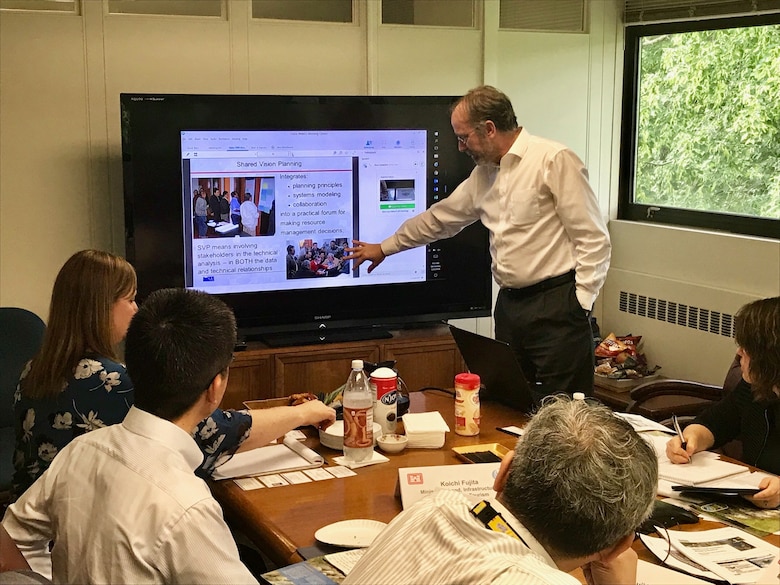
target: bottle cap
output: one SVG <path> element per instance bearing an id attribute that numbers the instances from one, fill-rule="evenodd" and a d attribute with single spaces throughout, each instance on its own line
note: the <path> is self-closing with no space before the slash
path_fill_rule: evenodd
<path id="1" fill-rule="evenodd" d="M 467 389 L 478 389 L 480 386 L 480 379 L 479 375 L 472 373 L 460 373 L 455 376 L 455 384 L 463 387 Z"/>
<path id="2" fill-rule="evenodd" d="M 585 400 L 585 394 L 581 392 L 576 392 L 574 393 L 573 394 L 573 399 L 576 400 Z"/>
<path id="3" fill-rule="evenodd" d="M 363 360 L 357 359 L 353 359 L 351 363 L 351 368 L 354 370 L 362 370 L 364 366 Z"/>

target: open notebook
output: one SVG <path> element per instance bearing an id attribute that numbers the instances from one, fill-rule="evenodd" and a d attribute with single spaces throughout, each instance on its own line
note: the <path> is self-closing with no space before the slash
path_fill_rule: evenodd
<path id="1" fill-rule="evenodd" d="M 672 485 L 682 485 L 696 487 L 711 487 L 726 491 L 730 488 L 739 489 L 756 488 L 765 474 L 759 472 L 751 473 L 747 466 L 720 460 L 717 453 L 706 451 L 696 453 L 689 464 L 674 464 L 667 458 L 665 450 L 669 436 L 656 436 L 643 434 L 644 438 L 651 443 L 658 457 L 658 472 L 659 480 L 658 493 L 667 496 L 675 496 Z"/>
<path id="2" fill-rule="evenodd" d="M 309 469 L 322 466 L 324 462 L 324 458 L 294 438 L 285 437 L 283 443 L 266 446 L 235 454 L 231 459 L 216 468 L 212 475 L 214 479 L 225 479 L 281 473 L 298 470 Z"/>

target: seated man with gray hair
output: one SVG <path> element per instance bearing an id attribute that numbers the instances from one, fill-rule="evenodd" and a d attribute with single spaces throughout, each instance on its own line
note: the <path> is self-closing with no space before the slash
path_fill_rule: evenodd
<path id="1" fill-rule="evenodd" d="M 396 517 L 373 543 L 343 583 L 384 585 L 422 583 L 427 585 L 451 583 L 532 584 L 580 584 L 577 579 L 568 573 L 581 566 L 589 584 L 636 583 L 637 556 L 631 548 L 635 530 L 651 513 L 657 485 L 657 458 L 652 448 L 629 425 L 605 407 L 563 397 L 547 401 L 529 423 L 515 450 L 504 457 L 494 484 L 498 500 L 476 504 L 458 492 L 443 490 L 432 494 Z"/>

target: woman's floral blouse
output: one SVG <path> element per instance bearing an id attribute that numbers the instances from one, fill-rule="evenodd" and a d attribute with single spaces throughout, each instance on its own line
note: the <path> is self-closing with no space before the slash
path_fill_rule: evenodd
<path id="1" fill-rule="evenodd" d="M 17 498 L 46 470 L 55 456 L 75 437 L 98 428 L 122 422 L 134 401 L 134 388 L 124 365 L 103 357 L 89 356 L 81 360 L 74 370 L 72 378 L 64 383 L 62 391 L 56 398 L 32 399 L 22 396 L 19 385 L 14 396 L 14 409 L 16 417 L 16 446 L 14 456 L 13 494 Z M 232 455 L 249 435 L 251 427 L 251 417 L 247 411 L 224 411 L 218 408 L 211 416 L 200 423 L 191 433 L 204 454 L 204 461 L 195 473 L 202 477 L 208 477 L 217 465 Z M 25 378 L 30 368 L 29 362 L 21 375 L 20 381 Z"/>

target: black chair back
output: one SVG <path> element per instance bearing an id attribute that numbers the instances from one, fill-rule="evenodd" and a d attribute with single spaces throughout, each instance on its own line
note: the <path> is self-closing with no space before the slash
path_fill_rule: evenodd
<path id="1" fill-rule="evenodd" d="M 25 309 L 12 307 L 0 307 L 0 493 L 9 490 L 13 473 L 13 454 L 15 442 L 13 398 L 20 375 L 27 362 L 37 353 L 41 345 L 46 325 L 37 315 Z"/>

